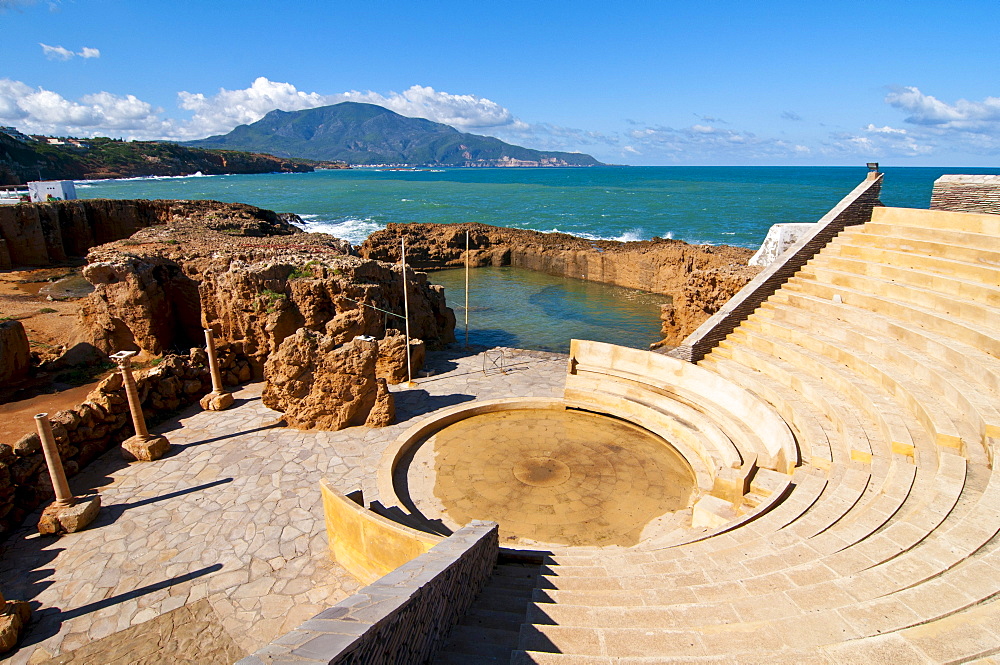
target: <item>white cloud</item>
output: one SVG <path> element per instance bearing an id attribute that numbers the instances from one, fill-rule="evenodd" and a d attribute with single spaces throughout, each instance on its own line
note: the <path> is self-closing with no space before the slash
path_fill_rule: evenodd
<path id="1" fill-rule="evenodd" d="M 104 91 L 84 96 L 78 101 L 69 100 L 55 92 L 40 88 L 33 88 L 19 81 L 0 79 L 0 124 L 16 125 L 20 130 L 30 133 L 87 136 L 103 134 L 127 135 L 131 138 L 159 138 L 172 132 L 172 124 L 160 118 L 162 110 L 131 95 L 119 96 Z"/>
<path id="2" fill-rule="evenodd" d="M 68 60 L 74 57 L 77 54 L 61 46 L 52 46 L 42 43 L 40 43 L 44 54 L 47 58 L 55 60 Z"/>
<path id="3" fill-rule="evenodd" d="M 889 135 L 903 135 L 907 134 L 907 129 L 899 129 L 888 126 L 878 127 L 871 123 L 869 123 L 863 130 L 870 133 Z"/>
<path id="4" fill-rule="evenodd" d="M 527 129 L 528 125 L 516 119 L 509 110 L 494 101 L 474 95 L 459 95 L 438 91 L 431 87 L 415 85 L 401 93 L 392 92 L 387 95 L 371 92 L 361 92 L 353 91 L 330 96 L 331 102 L 352 101 L 376 104 L 390 109 L 404 116 L 424 118 L 452 126 L 462 131 L 471 131 L 476 129 L 502 127 L 513 129 Z"/>
<path id="5" fill-rule="evenodd" d="M 473 131 L 488 128 L 501 128 L 515 131 L 528 129 L 528 125 L 516 119 L 508 109 L 491 100 L 473 95 L 458 95 L 436 90 L 431 87 L 415 85 L 400 93 L 392 92 L 385 94 L 369 91 L 351 91 L 326 95 L 314 92 L 299 91 L 293 84 L 270 81 L 265 77 L 258 77 L 248 88 L 233 90 L 222 89 L 212 96 L 184 91 L 179 93 L 180 107 L 195 113 L 190 122 L 184 129 L 185 135 L 192 137 L 229 132 L 237 125 L 255 122 L 272 110 L 294 111 L 348 101 L 375 104 L 387 108 L 405 116 L 423 118 L 450 125 L 462 131 Z"/>
<path id="6" fill-rule="evenodd" d="M 292 111 L 322 106 L 329 103 L 323 95 L 299 91 L 290 83 L 273 82 L 264 77 L 258 77 L 248 88 L 236 90 L 220 89 L 217 94 L 207 97 L 202 93 L 178 92 L 180 108 L 195 112 L 190 122 L 182 129 L 182 133 L 190 138 L 206 136 L 212 134 L 226 133 L 238 125 L 256 122 L 269 112 L 276 109 Z"/>
<path id="7" fill-rule="evenodd" d="M 922 93 L 916 86 L 893 89 L 885 98 L 887 104 L 911 114 L 904 120 L 912 124 L 944 130 L 981 131 L 985 132 L 1000 130 L 1000 97 L 986 97 L 981 103 L 960 99 L 953 104 L 946 103 L 933 96 Z"/>
<path id="8" fill-rule="evenodd" d="M 80 57 L 85 59 L 100 58 L 100 53 L 99 49 L 90 47 L 83 47 L 80 52 L 74 52 L 62 46 L 51 46 L 43 43 L 39 43 L 45 56 L 51 60 L 59 60 L 64 61 L 69 60 L 75 57 Z"/>

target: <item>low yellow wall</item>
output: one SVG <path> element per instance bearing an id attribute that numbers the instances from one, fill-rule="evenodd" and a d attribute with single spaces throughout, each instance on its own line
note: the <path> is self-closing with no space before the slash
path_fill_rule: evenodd
<path id="1" fill-rule="evenodd" d="M 336 560 L 361 583 L 367 585 L 429 550 L 444 538 L 424 533 L 398 524 L 376 514 L 351 500 L 335 489 L 325 480 L 321 480 L 320 487 L 322 495 L 327 533 L 331 552 Z"/>

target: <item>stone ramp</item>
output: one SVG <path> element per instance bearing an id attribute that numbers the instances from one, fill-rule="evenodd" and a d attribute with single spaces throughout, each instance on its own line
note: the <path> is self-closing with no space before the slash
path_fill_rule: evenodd
<path id="1" fill-rule="evenodd" d="M 871 223 L 845 230 L 698 364 L 768 402 L 790 426 L 802 458 L 786 497 L 767 513 L 738 528 L 670 547 L 639 546 L 619 551 L 557 551 L 546 558 L 510 663 L 714 663 L 967 662 L 1000 654 L 1000 472 L 994 469 L 1000 422 L 1000 217 L 914 210 L 876 209 Z"/>

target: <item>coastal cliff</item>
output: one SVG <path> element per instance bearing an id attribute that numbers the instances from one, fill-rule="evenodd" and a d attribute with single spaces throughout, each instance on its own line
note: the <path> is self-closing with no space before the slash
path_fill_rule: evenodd
<path id="1" fill-rule="evenodd" d="M 464 266 L 465 234 L 469 231 L 469 260 L 472 267 L 495 266 L 515 266 L 554 275 L 587 280 L 647 291 L 667 296 L 661 315 L 663 340 L 657 346 L 674 346 L 717 310 L 761 269 L 745 265 L 753 252 L 748 249 L 729 246 L 693 245 L 678 240 L 660 239 L 636 242 L 593 240 L 557 233 L 548 233 L 471 223 L 467 224 L 392 224 L 370 236 L 358 249 L 361 257 L 386 261 L 398 261 L 401 238 L 407 241 L 407 263 L 420 271 Z"/>
<path id="2" fill-rule="evenodd" d="M 83 199 L 68 201 L 0 206 L 0 269 L 24 267 L 42 267 L 63 262 L 70 257 L 84 257 L 93 246 L 127 238 L 140 229 L 180 219 L 195 219 L 210 220 L 224 232 L 226 224 L 239 225 L 248 221 L 255 221 L 260 234 L 287 234 L 300 231 L 286 224 L 278 213 L 252 206 L 218 201 Z"/>

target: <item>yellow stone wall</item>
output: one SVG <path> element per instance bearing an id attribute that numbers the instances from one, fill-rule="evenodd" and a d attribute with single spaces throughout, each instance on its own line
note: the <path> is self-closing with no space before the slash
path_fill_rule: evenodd
<path id="1" fill-rule="evenodd" d="M 435 536 L 402 526 L 378 515 L 351 500 L 329 485 L 327 481 L 321 480 L 320 486 L 323 502 L 327 532 L 331 553 L 342 566 L 363 584 L 369 584 L 427 551 L 444 539 L 439 536 Z"/>

